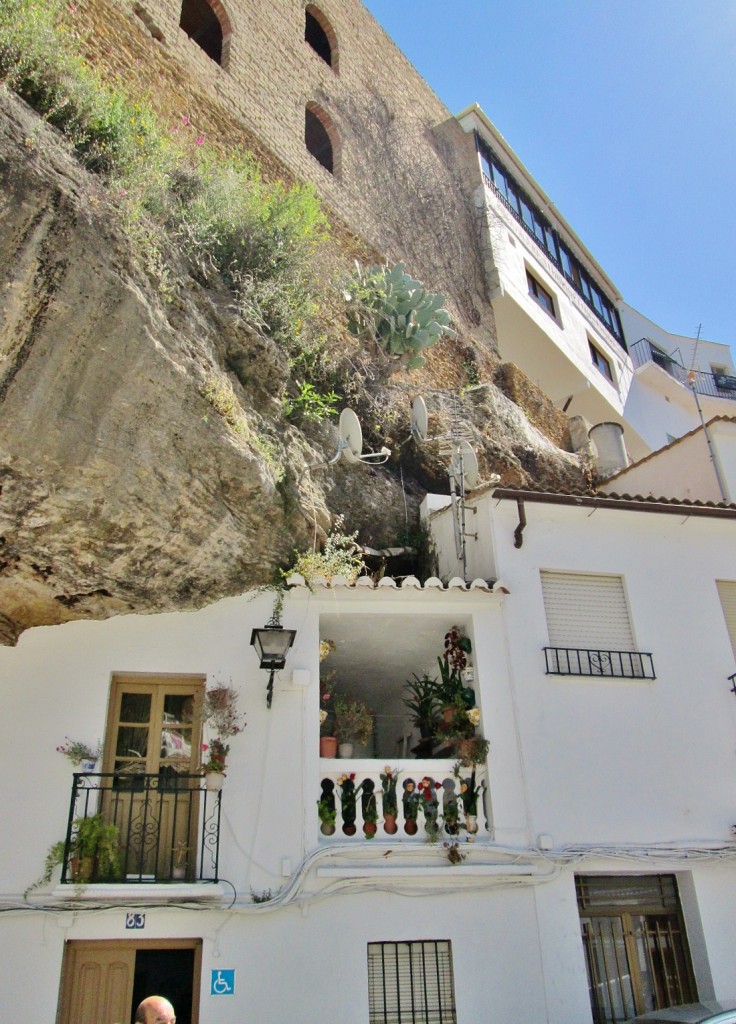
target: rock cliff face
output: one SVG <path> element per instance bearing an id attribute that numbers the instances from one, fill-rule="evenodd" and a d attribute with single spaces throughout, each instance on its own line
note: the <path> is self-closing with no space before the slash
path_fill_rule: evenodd
<path id="1" fill-rule="evenodd" d="M 364 544 L 390 544 L 404 525 L 406 507 L 412 515 L 425 487 L 441 485 L 443 471 L 435 455 L 415 452 L 409 439 L 408 398 L 418 385 L 403 374 L 373 387 L 393 414 L 392 460 L 387 467 L 304 471 L 308 465 L 325 462 L 336 450 L 335 428 L 314 428 L 309 436 L 285 422 L 278 401 L 255 386 L 248 391 L 225 370 L 228 345 L 236 335 L 241 351 L 260 369 L 283 372 L 273 344 L 232 319 L 227 292 L 201 288 L 172 257 L 172 270 L 181 280 L 175 300 L 164 301 L 135 261 L 113 198 L 75 162 L 64 141 L 16 97 L 0 93 L 0 640 L 13 644 L 23 629 L 78 618 L 193 608 L 268 581 L 274 565 L 310 541 L 315 520 L 324 529 L 332 512 L 347 511 L 347 529 L 359 529 Z M 491 382 L 460 402 L 484 470 L 501 472 L 505 483 L 562 482 L 580 477 L 579 461 L 559 449 Z M 232 391 L 240 427 L 235 431 L 205 394 L 212 379 Z M 538 393 L 524 404 L 551 437 L 561 428 L 555 413 Z M 463 354 L 449 350 L 429 363 L 423 382 L 435 387 Z M 507 372 L 499 382 L 509 392 Z"/>

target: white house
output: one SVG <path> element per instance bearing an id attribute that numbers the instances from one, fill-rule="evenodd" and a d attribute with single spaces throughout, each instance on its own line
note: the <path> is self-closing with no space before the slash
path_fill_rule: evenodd
<path id="1" fill-rule="evenodd" d="M 249 1013 L 264 1021 L 394 1021 L 413 1013 L 418 1021 L 533 1020 L 559 1024 L 624 1021 L 637 1010 L 698 997 L 733 995 L 732 949 L 736 938 L 736 858 L 733 770 L 736 699 L 732 690 L 736 644 L 736 505 L 717 502 L 483 488 L 466 498 L 468 582 L 459 577 L 451 509 L 435 498 L 430 519 L 444 580 L 322 581 L 311 591 L 296 578 L 284 604 L 283 625 L 297 633 L 267 708 L 267 673 L 249 641 L 272 613 L 269 595 L 228 599 L 195 613 L 133 616 L 32 630 L 0 654 L 6 729 L 3 804 L 10 823 L 3 862 L 3 1004 L 39 1019 L 110 1024 L 128 1020 L 139 999 L 157 989 L 173 999 L 179 1021 L 238 1022 Z M 475 778 L 481 789 L 475 824 L 456 809 L 465 769 L 454 775 L 455 749 L 423 749 L 402 700 L 407 679 L 440 673 L 437 661 L 452 626 L 470 640 L 475 702 L 490 749 Z M 197 771 L 201 741 L 212 742 L 212 725 L 202 728 L 201 693 L 220 684 L 236 690 L 248 727 L 232 738 L 223 790 L 210 793 Z M 50 882 L 22 895 L 41 873 L 46 850 L 97 814 L 117 826 L 118 868 L 75 883 L 80 862 L 65 853 Z M 319 713 L 324 692 L 333 687 L 368 704 L 375 719 L 369 743 L 341 760 L 320 756 Z M 67 736 L 105 747 L 94 773 L 74 775 L 56 748 Z M 384 818 L 381 774 L 397 774 L 397 826 Z M 434 796 L 413 830 L 410 795 Z M 321 822 L 316 801 L 324 799 L 335 820 Z M 320 638 L 335 647 L 321 663 Z M 361 786 L 351 814 L 349 786 Z"/>
<path id="2" fill-rule="evenodd" d="M 702 418 L 734 415 L 736 396 L 736 373 L 730 348 L 723 344 L 670 334 L 623 302 L 619 310 L 635 369 L 625 406 L 626 419 L 653 449 L 658 449 L 700 425 Z"/>

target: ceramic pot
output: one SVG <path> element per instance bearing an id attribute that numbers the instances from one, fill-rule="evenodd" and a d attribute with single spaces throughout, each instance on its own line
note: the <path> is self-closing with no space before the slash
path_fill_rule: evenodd
<path id="1" fill-rule="evenodd" d="M 377 822 L 365 822 L 363 828 L 364 835 L 368 838 L 371 838 L 375 836 L 377 832 Z"/>
<path id="2" fill-rule="evenodd" d="M 337 754 L 337 738 L 330 736 L 320 736 L 320 758 L 335 758 Z"/>
<path id="3" fill-rule="evenodd" d="M 414 835 L 417 833 L 418 829 L 417 821 L 412 819 L 407 819 L 405 822 L 405 833 L 408 835 Z"/>
<path id="4" fill-rule="evenodd" d="M 466 830 L 468 834 L 475 835 L 478 831 L 477 816 L 475 815 L 465 814 L 465 824 Z"/>
<path id="5" fill-rule="evenodd" d="M 354 746 L 353 743 L 346 742 L 344 743 L 340 743 L 338 747 L 338 751 L 340 759 L 350 759 L 353 755 Z"/>
<path id="6" fill-rule="evenodd" d="M 213 792 L 218 792 L 222 789 L 225 777 L 225 773 L 221 772 L 207 772 L 205 775 L 205 786 L 208 791 Z"/>
<path id="7" fill-rule="evenodd" d="M 397 822 L 397 818 L 396 814 L 384 813 L 384 829 L 387 834 L 391 835 L 396 834 L 398 829 Z"/>
<path id="8" fill-rule="evenodd" d="M 356 832 L 356 824 L 343 824 L 343 833 L 348 836 L 353 836 Z"/>
<path id="9" fill-rule="evenodd" d="M 172 876 L 173 880 L 184 880 L 186 877 L 186 866 L 174 866 L 172 869 Z"/>
<path id="10" fill-rule="evenodd" d="M 332 836 L 335 832 L 336 829 L 334 824 L 323 823 L 321 826 L 321 831 L 323 835 L 328 836 Z"/>

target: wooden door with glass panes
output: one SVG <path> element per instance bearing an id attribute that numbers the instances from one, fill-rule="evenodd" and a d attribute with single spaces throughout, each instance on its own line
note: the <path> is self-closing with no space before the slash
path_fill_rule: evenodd
<path id="1" fill-rule="evenodd" d="M 114 778 L 105 780 L 103 809 L 106 819 L 119 827 L 121 841 L 123 878 L 145 880 L 193 877 L 196 870 L 199 778 L 192 778 L 200 763 L 201 736 L 204 676 L 119 676 L 113 678 L 103 771 L 114 773 Z"/>

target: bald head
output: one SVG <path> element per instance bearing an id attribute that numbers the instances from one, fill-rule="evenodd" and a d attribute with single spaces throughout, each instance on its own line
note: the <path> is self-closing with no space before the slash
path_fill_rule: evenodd
<path id="1" fill-rule="evenodd" d="M 154 995 L 143 1000 L 138 1007 L 135 1017 L 135 1024 L 175 1024 L 176 1020 L 174 1009 L 170 1002 L 163 997 Z"/>

